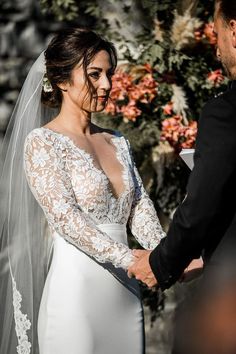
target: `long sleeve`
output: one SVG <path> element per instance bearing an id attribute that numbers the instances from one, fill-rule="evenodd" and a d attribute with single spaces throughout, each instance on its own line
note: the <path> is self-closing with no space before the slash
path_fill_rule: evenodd
<path id="1" fill-rule="evenodd" d="M 232 91 L 212 100 L 204 107 L 200 121 L 194 160 L 194 167 L 190 176 L 187 188 L 187 195 L 180 207 L 176 211 L 167 236 L 156 248 L 150 255 L 150 264 L 155 275 L 162 289 L 170 287 L 179 277 L 184 269 L 193 258 L 199 257 L 203 249 L 208 258 L 210 257 L 227 231 L 232 221 L 235 214 L 235 204 L 236 190 L 235 185 L 236 167 L 236 149 L 235 90 Z"/>
<path id="2" fill-rule="evenodd" d="M 143 185 L 143 183 L 134 162 L 128 141 L 127 142 L 129 153 L 130 159 L 133 172 L 133 181 L 135 188 L 135 192 L 130 215 L 128 223 L 132 233 L 139 243 L 143 248 L 151 250 L 155 248 L 160 242 L 162 238 L 166 236 L 165 232 L 163 230 L 158 217 L 154 206 Z"/>
<path id="3" fill-rule="evenodd" d="M 98 229 L 90 216 L 83 211 L 76 201 L 72 187 L 70 177 L 65 169 L 64 162 L 55 147 L 40 136 L 31 133 L 27 138 L 25 143 L 24 158 L 24 166 L 27 180 L 31 190 L 44 212 L 49 225 L 66 240 L 90 256 L 94 257 L 98 262 L 110 262 L 117 267 L 121 267 L 125 269 L 129 266 L 133 259 L 130 249 L 125 245 L 114 241 L 106 234 Z"/>

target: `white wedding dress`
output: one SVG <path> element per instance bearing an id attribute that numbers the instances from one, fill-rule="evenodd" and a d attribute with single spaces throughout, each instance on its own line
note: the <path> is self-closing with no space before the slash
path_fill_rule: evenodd
<path id="1" fill-rule="evenodd" d="M 127 244 L 126 224 L 129 224 L 132 234 L 145 249 L 153 249 L 165 235 L 162 230 L 153 205 L 144 189 L 139 175 L 131 157 L 128 143 L 125 138 L 116 133 L 111 140 L 123 172 L 121 177 L 125 188 L 119 197 L 114 196 L 111 183 L 103 171 L 95 166 L 92 156 L 74 143 L 70 138 L 46 128 L 39 128 L 32 131 L 28 136 L 25 143 L 24 167 L 29 185 L 35 197 L 43 209 L 49 225 L 53 239 L 53 249 L 50 266 L 41 301 L 38 322 L 38 335 L 40 354 L 140 354 L 144 352 L 143 317 L 138 284 L 136 280 L 128 278 L 125 270 L 134 258 Z"/>

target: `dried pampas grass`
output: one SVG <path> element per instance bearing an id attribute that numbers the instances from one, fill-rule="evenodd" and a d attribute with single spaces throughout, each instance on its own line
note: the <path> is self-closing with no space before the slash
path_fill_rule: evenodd
<path id="1" fill-rule="evenodd" d="M 188 108 L 188 106 L 185 92 L 184 91 L 181 87 L 174 84 L 172 86 L 173 91 L 173 95 L 172 96 L 171 101 L 173 104 L 173 110 L 177 115 L 181 115 L 183 118 L 183 120 L 184 124 L 188 124 L 188 121 L 186 117 L 186 111 Z"/>
<path id="2" fill-rule="evenodd" d="M 172 43 L 174 44 L 176 49 L 179 50 L 187 46 L 193 42 L 195 38 L 194 32 L 201 27 L 202 23 L 198 18 L 194 17 L 191 16 L 189 8 L 185 13 L 184 15 L 179 15 L 176 11 L 172 27 L 171 34 Z"/>

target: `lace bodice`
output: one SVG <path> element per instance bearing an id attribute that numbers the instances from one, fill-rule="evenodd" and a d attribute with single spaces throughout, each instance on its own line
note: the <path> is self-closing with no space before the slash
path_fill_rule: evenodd
<path id="1" fill-rule="evenodd" d="M 129 144 L 125 138 L 119 134 L 114 135 L 111 140 L 116 150 L 116 156 L 123 169 L 122 177 L 125 190 L 118 197 L 114 196 L 109 179 L 103 171 L 95 166 L 92 156 L 87 152 L 76 145 L 69 137 L 46 128 L 39 128 L 32 131 L 26 138 L 24 153 L 24 166 L 27 179 L 32 192 L 42 208 L 44 212 L 51 229 L 63 237 L 63 238 L 100 262 L 111 262 L 114 266 L 126 269 L 133 259 L 131 251 L 126 245 L 116 242 L 99 229 L 99 224 L 110 223 L 129 224 L 132 234 L 145 249 L 153 249 L 165 235 L 161 227 L 154 207 L 144 188 L 140 177 L 131 156 Z"/>

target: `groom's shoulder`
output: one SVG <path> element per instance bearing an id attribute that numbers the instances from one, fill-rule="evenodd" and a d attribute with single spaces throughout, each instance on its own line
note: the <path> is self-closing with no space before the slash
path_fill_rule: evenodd
<path id="1" fill-rule="evenodd" d="M 236 89 L 227 90 L 208 100 L 203 107 L 202 112 L 203 116 L 205 114 L 212 113 L 217 115 L 217 112 L 220 116 L 223 112 L 225 114 L 224 115 L 228 113 L 229 114 L 233 113 L 235 116 L 236 112 Z"/>

